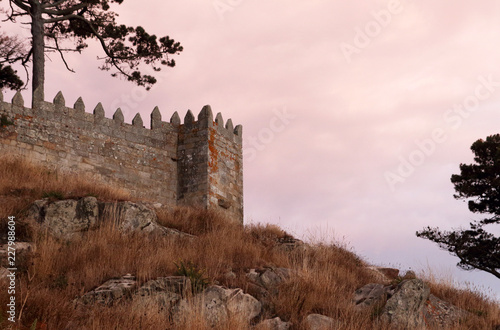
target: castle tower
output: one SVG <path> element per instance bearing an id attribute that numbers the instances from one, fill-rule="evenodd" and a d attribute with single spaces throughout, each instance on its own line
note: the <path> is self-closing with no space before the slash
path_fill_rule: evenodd
<path id="1" fill-rule="evenodd" d="M 215 121 L 210 106 L 205 106 L 201 111 L 196 122 L 190 110 L 186 115 L 184 122 L 179 131 L 178 158 L 179 163 L 178 170 L 179 183 L 178 198 L 180 203 L 190 205 L 201 205 L 205 207 L 222 208 L 241 221 L 243 221 L 243 199 L 242 144 L 242 126 L 238 125 L 235 129 L 230 118 L 225 127 L 220 112 Z"/>

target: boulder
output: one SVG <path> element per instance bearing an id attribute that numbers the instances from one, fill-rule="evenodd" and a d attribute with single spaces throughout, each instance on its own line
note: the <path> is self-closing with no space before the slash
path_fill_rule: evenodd
<path id="1" fill-rule="evenodd" d="M 271 313 L 275 313 L 275 309 L 273 301 L 273 297 L 278 294 L 278 289 L 280 284 L 291 276 L 293 272 L 291 269 L 283 268 L 265 268 L 263 269 L 250 269 L 246 276 L 249 281 L 247 288 L 250 293 L 261 302 L 263 308 Z"/>
<path id="2" fill-rule="evenodd" d="M 282 268 L 266 268 L 262 270 L 251 269 L 246 275 L 249 280 L 255 284 L 260 286 L 271 292 L 277 292 L 278 287 L 282 282 L 290 277 L 292 273 L 292 269 Z"/>
<path id="3" fill-rule="evenodd" d="M 113 305 L 117 302 L 128 297 L 131 297 L 132 290 L 136 288 L 137 283 L 135 277 L 130 274 L 127 274 L 119 278 L 109 280 L 104 283 L 95 289 L 86 293 L 81 297 L 76 302 L 85 305 L 97 303 L 105 305 Z"/>
<path id="4" fill-rule="evenodd" d="M 433 327 L 438 328 L 451 328 L 457 325 L 461 317 L 467 316 L 467 312 L 449 303 L 442 300 L 431 294 L 426 302 L 424 310 L 424 316 L 426 324 Z"/>
<path id="5" fill-rule="evenodd" d="M 125 201 L 126 202 L 104 203 L 100 203 L 99 209 L 102 219 L 112 219 L 117 223 L 119 231 L 126 232 L 140 232 L 160 235 L 163 236 L 169 236 L 177 238 L 194 238 L 194 236 L 174 229 L 165 227 L 158 224 L 156 212 L 152 209 L 140 203 L 136 203 Z"/>
<path id="6" fill-rule="evenodd" d="M 94 228 L 98 225 L 98 203 L 96 197 L 85 197 L 79 200 L 73 200 L 73 199 L 51 202 L 47 199 L 34 202 L 28 212 L 28 218 L 31 218 L 42 224 L 42 226 L 48 229 L 54 236 L 62 238 L 70 238 L 76 233 L 88 230 Z"/>
<path id="7" fill-rule="evenodd" d="M 151 280 L 142 285 L 132 297 L 135 309 L 150 310 L 156 308 L 158 312 L 164 312 L 169 313 L 176 304 L 184 297 L 186 297 L 191 290 L 191 284 L 189 278 L 182 276 L 171 276 L 167 277 L 161 277 L 154 280 Z"/>
<path id="8" fill-rule="evenodd" d="M 430 291 L 429 287 L 420 279 L 414 279 L 410 280 L 405 280 L 399 284 L 393 296 L 388 300 L 383 309 L 382 319 L 387 321 L 398 327 L 409 329 L 418 329 L 425 326 L 424 315 L 424 309 L 426 305 L 426 302 L 429 297 Z"/>
<path id="9" fill-rule="evenodd" d="M 184 276 L 169 276 L 167 277 L 160 277 L 154 280 L 151 280 L 147 282 L 139 288 L 136 294 L 143 296 L 153 295 L 159 292 L 171 292 L 179 295 L 185 298 L 190 291 L 191 293 L 191 283 L 190 279 Z"/>
<path id="10" fill-rule="evenodd" d="M 215 327 L 226 322 L 230 316 L 241 319 L 248 323 L 261 313 L 261 305 L 259 301 L 253 297 L 245 293 L 240 289 L 226 289 L 222 287 L 213 285 L 209 287 L 203 292 L 195 296 L 190 303 L 187 299 L 182 299 L 174 309 L 173 318 L 176 323 L 184 321 L 196 313 L 201 313 L 208 325 Z"/>
<path id="11" fill-rule="evenodd" d="M 371 283 L 364 286 L 355 291 L 353 297 L 353 301 L 358 308 L 364 308 L 368 306 L 373 306 L 377 305 L 382 306 L 394 293 L 394 289 L 392 286 L 375 283 Z"/>
<path id="12" fill-rule="evenodd" d="M 119 230 L 123 232 L 140 231 L 150 233 L 160 233 L 161 229 L 157 222 L 157 217 L 155 211 L 142 204 L 125 201 L 126 202 L 106 203 L 101 203 L 100 208 L 101 214 L 105 215 L 105 217 L 113 219 L 117 224 Z"/>
<path id="13" fill-rule="evenodd" d="M 226 301 L 227 309 L 230 315 L 239 317 L 248 323 L 253 319 L 260 314 L 262 308 L 262 304 L 256 299 L 252 296 L 244 293 L 241 289 L 226 289 L 227 296 Z"/>
<path id="14" fill-rule="evenodd" d="M 312 330 L 324 330 L 337 329 L 341 329 L 337 321 L 332 318 L 323 315 L 317 314 L 309 314 L 304 320 L 305 329 Z"/>
<path id="15" fill-rule="evenodd" d="M 305 250 L 306 246 L 303 241 L 302 241 L 291 236 L 284 236 L 286 237 L 278 238 L 277 241 L 277 245 L 278 249 L 280 249 L 286 252 L 294 251 L 295 250 L 301 248 L 299 249 Z"/>
<path id="16" fill-rule="evenodd" d="M 272 319 L 268 319 L 261 322 L 257 325 L 255 329 L 260 330 L 289 330 L 291 327 L 291 323 L 282 321 L 279 317 L 276 317 Z"/>

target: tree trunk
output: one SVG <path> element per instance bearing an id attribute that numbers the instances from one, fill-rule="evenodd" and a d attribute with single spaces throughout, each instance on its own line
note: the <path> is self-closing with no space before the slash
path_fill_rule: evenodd
<path id="1" fill-rule="evenodd" d="M 34 0 L 29 0 L 31 8 L 30 12 L 32 20 L 31 26 L 32 40 L 33 71 L 32 82 L 32 107 L 34 108 L 36 103 L 39 102 L 44 101 L 44 81 L 45 77 L 44 64 L 44 27 L 41 2 Z"/>

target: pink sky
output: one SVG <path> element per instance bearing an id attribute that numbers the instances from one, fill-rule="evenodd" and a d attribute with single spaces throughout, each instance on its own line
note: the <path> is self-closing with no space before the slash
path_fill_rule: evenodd
<path id="1" fill-rule="evenodd" d="M 470 146 L 475 140 L 500 132 L 498 125 L 500 114 L 500 3 L 490 0 L 478 4 L 460 0 L 444 4 L 428 1 L 302 1 L 191 0 L 182 2 L 152 0 L 139 2 L 130 0 L 115 9 L 120 15 L 119 21 L 131 25 L 141 25 L 156 35 L 169 35 L 183 44 L 186 50 L 176 57 L 177 67 L 160 72 L 158 85 L 149 92 L 97 70 L 99 49 L 95 43 L 81 55 L 67 57 L 75 75 L 66 71 L 58 56 L 52 54 L 47 64 L 46 100 L 51 100 L 60 89 L 70 105 L 81 95 L 89 112 L 101 101 L 108 117 L 120 106 L 129 124 L 137 111 L 148 124 L 151 111 L 157 104 L 166 120 L 176 110 L 183 116 L 189 108 L 197 113 L 206 104 L 244 127 L 245 155 L 244 171 L 246 223 L 265 222 L 276 223 L 299 237 L 333 238 L 346 242 L 367 261 L 380 265 L 419 270 L 431 267 L 437 276 L 451 277 L 460 282 L 468 281 L 500 296 L 500 281 L 488 273 L 460 271 L 454 266 L 458 260 L 429 241 L 417 238 L 415 232 L 429 225 L 449 229 L 467 225 L 476 216 L 469 212 L 465 203 L 454 199 L 450 175 L 458 172 L 458 164 L 472 162 Z"/>

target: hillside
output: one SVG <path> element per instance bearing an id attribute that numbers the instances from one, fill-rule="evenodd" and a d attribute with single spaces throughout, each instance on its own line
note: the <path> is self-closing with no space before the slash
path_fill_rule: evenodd
<path id="1" fill-rule="evenodd" d="M 295 329 L 312 328 L 307 318 L 312 314 L 320 314 L 333 319 L 332 329 L 387 329 L 389 325 L 383 317 L 382 305 L 377 303 L 361 309 L 353 303 L 353 293 L 371 282 L 388 288 L 396 289 L 405 279 L 398 275 L 386 276 L 367 267 L 368 263 L 344 247 L 330 244 L 304 244 L 274 225 L 238 225 L 213 210 L 186 208 L 166 209 L 158 205 L 152 206 L 156 213 L 158 225 L 186 234 L 173 236 L 120 231 L 112 213 L 99 220 L 100 226 L 67 239 L 59 238 L 38 222 L 25 220 L 34 201 L 46 198 L 48 203 L 71 199 L 76 200 L 90 196 L 102 203 L 129 200 L 129 196 L 119 189 L 96 183 L 90 177 L 78 177 L 35 166 L 22 159 L 0 158 L 0 193 L 1 245 L 8 244 L 9 217 L 16 217 L 15 240 L 19 243 L 15 258 L 16 274 L 15 290 L 16 308 L 16 323 L 9 322 L 6 307 L 12 296 L 9 292 L 9 281 L 0 281 L 0 324 L 1 328 L 26 329 L 210 329 L 212 323 L 196 307 L 196 299 L 205 288 L 215 288 L 213 292 L 231 292 L 252 301 L 257 297 L 262 308 L 249 321 L 242 319 L 236 311 L 212 325 L 219 329 L 278 329 L 277 325 L 260 322 L 278 317 L 283 323 L 281 329 Z M 450 304 L 462 313 L 454 322 L 444 327 L 452 329 L 493 329 L 500 324 L 500 307 L 480 293 L 461 290 L 438 283 L 424 280 L 432 295 Z M 137 292 L 169 276 L 186 276 L 192 289 L 183 291 L 181 300 L 152 299 L 155 295 L 143 292 L 141 299 L 137 299 Z M 111 279 L 122 279 L 141 289 L 136 292 L 128 291 L 120 297 L 106 297 L 106 303 L 90 299 L 91 303 L 83 303 L 90 292 Z M 263 282 L 265 273 L 278 278 L 271 287 L 255 284 Z M 179 318 L 169 310 L 186 310 Z M 29 248 L 21 250 L 19 242 L 29 242 Z M 2 266 L 7 267 L 6 259 L 2 257 Z"/>

